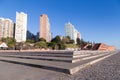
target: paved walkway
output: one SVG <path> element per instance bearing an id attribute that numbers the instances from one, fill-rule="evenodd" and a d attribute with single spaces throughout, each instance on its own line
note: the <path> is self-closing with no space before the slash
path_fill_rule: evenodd
<path id="1" fill-rule="evenodd" d="M 99 62 L 96 64 L 88 67 L 83 70 L 80 71 L 76 74 L 71 76 L 66 76 L 62 77 L 62 79 L 60 80 L 120 80 L 120 52 L 116 54 L 100 62 Z"/>
<path id="2" fill-rule="evenodd" d="M 0 62 L 0 80 L 55 80 L 55 77 L 59 77 L 59 75 L 63 74 L 58 72 L 52 71 L 51 71 L 43 69 L 30 67 L 22 65 L 13 64 L 4 62 Z"/>

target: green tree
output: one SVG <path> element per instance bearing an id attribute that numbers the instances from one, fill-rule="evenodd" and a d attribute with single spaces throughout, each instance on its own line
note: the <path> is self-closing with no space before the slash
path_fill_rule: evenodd
<path id="1" fill-rule="evenodd" d="M 5 42 L 6 42 L 6 38 L 1 38 L 0 41 Z"/>
<path id="2" fill-rule="evenodd" d="M 48 47 L 52 48 L 54 51 L 54 49 L 58 49 L 58 47 L 57 43 L 53 42 L 49 43 L 48 42 Z"/>
<path id="3" fill-rule="evenodd" d="M 29 39 L 28 40 L 27 38 L 26 43 L 34 43 L 36 41 Z"/>
<path id="4" fill-rule="evenodd" d="M 66 45 L 62 43 L 58 43 L 58 49 L 60 50 L 64 50 L 66 47 Z"/>
<path id="5" fill-rule="evenodd" d="M 6 38 L 2 38 L 1 42 L 2 41 L 5 42 L 8 46 L 8 48 L 14 48 L 16 43 L 16 40 L 14 38 L 8 37 Z"/>
<path id="6" fill-rule="evenodd" d="M 66 36 L 66 39 L 67 37 L 70 41 L 71 40 L 70 36 Z"/>
<path id="7" fill-rule="evenodd" d="M 74 44 L 76 42 L 68 36 L 64 36 L 66 37 L 63 37 L 62 42 L 68 44 Z"/>
<path id="8" fill-rule="evenodd" d="M 60 38 L 60 36 L 57 36 L 51 40 L 51 42 L 60 43 L 62 42 Z"/>
<path id="9" fill-rule="evenodd" d="M 37 42 L 35 43 L 35 47 L 43 48 L 47 48 L 47 46 L 46 42 L 42 41 Z"/>
<path id="10" fill-rule="evenodd" d="M 67 37 L 63 37 L 62 42 L 65 43 L 69 43 L 70 41 L 71 40 Z"/>
<path id="11" fill-rule="evenodd" d="M 55 43 L 53 44 L 58 44 L 54 46 L 55 49 L 59 49 L 59 50 L 67 48 L 66 47 L 65 45 L 60 38 L 60 36 L 57 36 L 51 40 L 52 44 Z"/>
<path id="12" fill-rule="evenodd" d="M 71 39 L 69 43 L 72 44 L 76 43 L 75 42 L 75 41 Z"/>
<path id="13" fill-rule="evenodd" d="M 39 41 L 43 41 L 45 42 L 47 41 L 43 38 L 40 38 Z"/>
<path id="14" fill-rule="evenodd" d="M 77 45 L 80 45 L 81 43 L 82 38 L 80 41 L 80 38 L 78 38 L 76 39 Z"/>

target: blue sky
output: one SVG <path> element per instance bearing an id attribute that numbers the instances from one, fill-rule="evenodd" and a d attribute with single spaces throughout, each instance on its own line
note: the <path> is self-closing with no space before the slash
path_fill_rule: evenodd
<path id="1" fill-rule="evenodd" d="M 43 14 L 43 13 L 48 15 L 50 21 L 51 27 L 51 32 L 53 33 L 53 37 L 57 35 L 64 35 L 64 29 L 65 23 L 70 22 L 74 25 L 77 30 L 81 33 L 83 39 L 87 41 L 96 42 L 101 42 L 106 43 L 109 45 L 114 45 L 118 48 L 120 48 L 120 36 L 119 38 L 120 30 L 120 0 L 0 0 L 0 17 L 9 18 L 13 20 L 15 22 L 16 11 L 28 13 L 28 30 L 35 34 L 39 31 L 39 27 L 40 23 L 39 24 L 40 15 Z"/>

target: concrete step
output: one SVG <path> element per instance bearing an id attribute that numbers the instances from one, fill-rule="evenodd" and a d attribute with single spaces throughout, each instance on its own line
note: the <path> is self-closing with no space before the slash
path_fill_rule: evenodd
<path id="1" fill-rule="evenodd" d="M 78 62 L 81 61 L 90 59 L 99 57 L 104 56 L 110 54 L 108 53 L 103 53 L 105 54 L 102 53 L 100 54 L 96 54 L 83 57 L 75 58 L 73 58 L 72 63 Z"/>
<path id="2" fill-rule="evenodd" d="M 27 52 L 0 52 L 0 54 L 29 54 L 29 55 L 34 55 L 34 54 L 37 55 L 38 54 L 39 55 L 39 54 L 53 54 L 54 55 L 54 54 L 60 54 L 60 55 L 63 54 L 63 55 L 70 55 L 70 54 L 73 55 L 73 51 L 59 50 L 58 51 L 39 51 L 39 52 L 34 52 L 33 50 L 32 52 L 27 51 Z M 33 53 L 35 53 L 33 54 Z"/>
<path id="3" fill-rule="evenodd" d="M 55 56 L 55 57 L 71 57 L 74 56 L 74 57 L 79 57 L 79 56 L 87 56 L 87 55 L 93 55 L 93 54 L 97 54 L 101 52 L 97 52 L 97 51 L 84 51 L 84 52 L 82 51 L 82 52 L 81 51 L 75 51 L 73 52 L 73 51 L 40 51 L 40 52 L 2 52 L 2 53 L 0 53 L 0 54 L 6 54 L 6 55 L 29 55 L 29 56 Z M 102 52 L 101 53 L 102 53 Z"/>
<path id="4" fill-rule="evenodd" d="M 78 55 L 78 57 L 73 57 L 75 58 L 69 57 L 58 57 L 54 56 L 50 57 L 51 56 L 47 57 L 49 56 L 38 56 L 24 55 L 20 55 L 16 54 L 18 55 L 14 54 L 9 54 L 11 55 L 5 54 L 0 54 L 0 56 L 5 57 L 19 58 L 23 59 L 27 59 L 40 60 L 54 61 L 63 62 L 68 62 L 73 63 L 84 60 L 90 59 L 101 56 L 106 55 L 106 53 L 104 54 L 100 53 L 102 54 L 92 54 L 85 56 Z M 52 55 L 52 54 L 51 53 L 51 55 Z M 86 55 L 86 54 L 85 53 L 85 55 Z"/>
<path id="5" fill-rule="evenodd" d="M 71 59 L 73 55 L 73 51 L 63 51 L 65 52 L 61 51 L 57 52 L 58 51 L 53 52 L 55 51 L 45 52 L 46 51 L 42 52 L 10 52 L 4 53 L 0 53 L 0 55 L 17 55 L 30 56 L 41 56 L 54 57 L 71 57 Z"/>
<path id="6" fill-rule="evenodd" d="M 103 53 L 107 53 L 109 51 L 74 51 L 74 55 L 81 54 L 94 54 Z"/>
<path id="7" fill-rule="evenodd" d="M 83 51 L 85 52 L 81 51 L 41 51 L 39 52 L 3 52 L 1 53 L 0 51 L 0 54 L 11 55 L 21 55 L 34 56 L 53 56 L 57 57 L 55 56 L 59 57 L 58 56 L 62 57 L 65 56 L 63 57 L 71 56 L 69 57 L 74 56 L 74 57 L 81 56 L 85 56 L 89 55 L 100 54 L 104 52 L 99 51 L 101 52 L 97 51 Z"/>
<path id="8" fill-rule="evenodd" d="M 52 57 L 48 56 L 50 57 L 42 56 L 31 56 L 17 55 L 0 55 L 2 57 L 7 57 L 16 58 L 27 59 L 40 60 L 52 61 L 63 62 L 72 62 L 72 58 L 71 58 L 65 57 L 67 58 L 63 57 Z"/>
<path id="9" fill-rule="evenodd" d="M 34 67 L 46 69 L 50 70 L 57 71 L 70 74 L 73 74 L 77 72 L 81 69 L 85 67 L 86 66 L 90 65 L 99 61 L 103 59 L 112 55 L 114 54 L 107 54 L 105 55 L 101 55 L 103 56 L 96 57 L 89 59 L 81 61 L 74 63 L 70 63 L 60 62 L 48 61 L 44 60 L 40 60 L 26 59 L 19 58 L 5 57 L 0 57 L 0 61 L 2 61 L 12 63 L 24 65 Z"/>

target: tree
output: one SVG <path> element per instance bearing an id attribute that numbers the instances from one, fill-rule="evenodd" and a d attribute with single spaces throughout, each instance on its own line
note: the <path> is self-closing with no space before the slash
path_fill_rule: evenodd
<path id="1" fill-rule="evenodd" d="M 65 36 L 70 40 L 71 40 L 70 36 Z"/>
<path id="2" fill-rule="evenodd" d="M 78 38 L 76 39 L 77 45 L 80 45 L 81 43 L 82 38 L 80 41 L 80 38 Z"/>
<path id="3" fill-rule="evenodd" d="M 47 41 L 43 38 L 40 38 L 39 41 L 43 41 L 45 42 Z"/>
<path id="4" fill-rule="evenodd" d="M 69 43 L 72 44 L 76 43 L 75 42 L 75 41 L 71 39 Z"/>
<path id="5" fill-rule="evenodd" d="M 64 50 L 66 47 L 66 45 L 62 43 L 58 43 L 58 49 L 60 50 Z"/>
<path id="6" fill-rule="evenodd" d="M 51 42 L 60 43 L 62 42 L 60 38 L 60 36 L 57 36 L 51 40 Z"/>
<path id="7" fill-rule="evenodd" d="M 46 42 L 42 41 L 37 42 L 35 43 L 35 47 L 43 48 L 47 48 L 47 46 Z"/>
<path id="8" fill-rule="evenodd" d="M 36 41 L 29 39 L 28 40 L 27 38 L 26 43 L 34 43 Z"/>
<path id="9" fill-rule="evenodd" d="M 53 42 L 49 43 L 48 42 L 48 47 L 52 48 L 54 51 L 54 49 L 58 49 L 58 47 L 57 43 Z"/>
<path id="10" fill-rule="evenodd" d="M 60 38 L 60 36 L 57 36 L 51 40 L 52 44 L 57 44 L 55 45 L 54 45 L 54 49 L 61 49 L 59 50 L 64 49 L 67 47 L 65 45 Z"/>
<path id="11" fill-rule="evenodd" d="M 6 38 L 1 38 L 1 40 L 0 41 L 5 42 L 6 42 Z"/>
<path id="12" fill-rule="evenodd" d="M 64 36 L 66 37 L 63 37 L 62 42 L 68 44 L 74 44 L 76 42 L 68 36 Z"/>
<path id="13" fill-rule="evenodd" d="M 67 37 L 63 37 L 62 42 L 65 43 L 69 43 L 70 41 L 71 40 Z"/>
<path id="14" fill-rule="evenodd" d="M 14 38 L 8 37 L 6 38 L 2 38 L 1 42 L 2 41 L 5 42 L 8 46 L 8 48 L 14 48 L 16 43 L 16 40 Z"/>
<path id="15" fill-rule="evenodd" d="M 14 48 L 16 43 L 16 40 L 13 38 L 7 38 L 8 40 L 8 47 L 10 48 Z"/>

